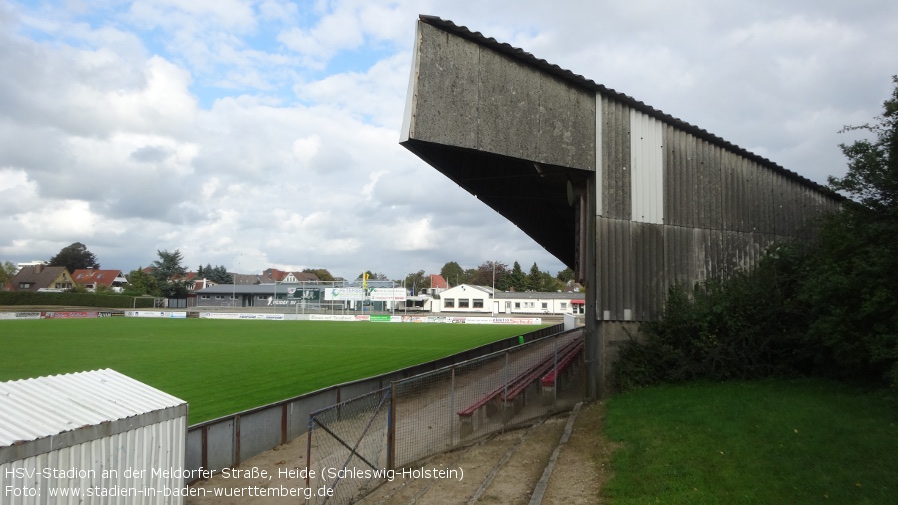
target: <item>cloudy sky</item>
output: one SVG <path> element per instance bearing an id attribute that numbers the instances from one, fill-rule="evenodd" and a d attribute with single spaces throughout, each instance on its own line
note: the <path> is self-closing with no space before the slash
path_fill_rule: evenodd
<path id="1" fill-rule="evenodd" d="M 71 242 L 84 242 L 104 267 L 128 270 L 151 263 L 160 249 L 181 251 L 189 268 L 209 263 L 249 273 L 268 268 L 327 268 L 335 275 L 352 278 L 367 269 L 397 278 L 420 269 L 435 273 L 449 260 L 470 269 L 490 259 L 554 272 L 565 267 L 512 225 L 398 145 L 417 15 L 436 15 L 522 49 L 700 127 L 818 182 L 845 172 L 845 162 L 837 145 L 856 137 L 838 133 L 843 126 L 868 122 L 880 113 L 898 68 L 898 3 L 893 0 L 625 0 L 621 1 L 359 0 L 303 1 L 279 0 L 0 0 L 0 262 L 48 259 Z"/>

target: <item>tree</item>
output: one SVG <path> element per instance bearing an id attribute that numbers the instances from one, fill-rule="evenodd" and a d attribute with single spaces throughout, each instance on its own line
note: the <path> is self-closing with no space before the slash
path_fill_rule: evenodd
<path id="1" fill-rule="evenodd" d="M 424 270 L 420 270 L 417 272 L 408 274 L 403 281 L 405 288 L 414 295 L 430 287 L 430 280 L 429 276 L 426 276 Z"/>
<path id="2" fill-rule="evenodd" d="M 0 268 L 0 289 L 7 284 L 12 278 L 15 274 L 17 269 L 13 263 L 9 261 L 5 261 Z"/>
<path id="3" fill-rule="evenodd" d="M 469 283 L 482 286 L 495 286 L 497 290 L 507 290 L 508 274 L 508 268 L 506 264 L 500 262 L 490 261 L 486 261 L 480 265 L 477 269 L 473 271 L 472 275 L 468 280 Z"/>
<path id="4" fill-rule="evenodd" d="M 303 272 L 315 274 L 320 281 L 330 282 L 335 280 L 332 274 L 326 269 L 322 268 L 314 269 L 309 268 L 303 270 Z"/>
<path id="5" fill-rule="evenodd" d="M 207 279 L 218 284 L 233 284 L 234 278 L 232 274 L 228 272 L 225 266 L 221 265 L 213 267 L 208 263 L 205 267 L 201 266 L 198 268 L 197 277 Z"/>
<path id="6" fill-rule="evenodd" d="M 869 210 L 880 214 L 884 217 L 894 217 L 898 206 L 898 76 L 892 76 L 894 87 L 891 98 L 884 102 L 884 114 L 877 118 L 877 123 L 845 127 L 842 131 L 867 131 L 873 134 L 875 140 L 859 140 L 849 145 L 841 144 L 840 148 L 849 160 L 847 173 L 843 178 L 829 177 L 828 181 L 832 189 L 846 192 L 859 204 Z"/>
<path id="7" fill-rule="evenodd" d="M 535 292 L 545 291 L 545 288 L 543 284 L 543 275 L 538 266 L 537 263 L 534 262 L 527 277 L 527 289 L 531 291 L 537 291 Z"/>
<path id="8" fill-rule="evenodd" d="M 542 272 L 543 279 L 542 282 L 542 287 L 543 291 L 548 292 L 552 292 L 563 291 L 566 285 L 565 283 L 557 278 L 552 276 L 547 270 L 546 272 Z"/>
<path id="9" fill-rule="evenodd" d="M 569 267 L 568 267 L 563 270 L 557 273 L 556 278 L 566 284 L 574 280 L 574 274 L 573 270 Z"/>
<path id="10" fill-rule="evenodd" d="M 449 261 L 440 269 L 440 275 L 448 282 L 450 286 L 456 286 L 462 283 L 466 282 L 465 277 L 465 273 L 461 266 L 456 261 Z"/>
<path id="11" fill-rule="evenodd" d="M 522 292 L 527 290 L 527 278 L 518 261 L 515 261 L 509 275 L 509 287 L 514 289 L 514 291 Z"/>
<path id="12" fill-rule="evenodd" d="M 126 291 L 130 294 L 143 295 L 160 296 L 159 284 L 155 277 L 144 271 L 141 266 L 136 269 L 131 271 L 128 275 L 128 286 Z"/>
<path id="13" fill-rule="evenodd" d="M 818 349 L 813 360 L 820 366 L 839 376 L 854 379 L 885 380 L 898 390 L 898 77 L 892 77 L 894 88 L 891 97 L 884 102 L 884 112 L 874 123 L 855 127 L 846 127 L 843 131 L 868 131 L 873 138 L 840 145 L 848 160 L 848 172 L 843 178 L 829 177 L 830 188 L 847 193 L 853 199 L 844 203 L 841 211 L 830 217 L 823 225 L 819 242 L 814 247 L 806 264 L 807 276 L 802 285 L 801 297 L 809 303 L 811 320 L 807 336 L 810 344 Z"/>
<path id="14" fill-rule="evenodd" d="M 77 242 L 66 247 L 62 248 L 58 254 L 49 260 L 49 266 L 64 266 L 71 273 L 79 269 L 93 268 L 98 269 L 100 266 L 94 254 L 89 251 L 83 243 Z"/>
<path id="15" fill-rule="evenodd" d="M 171 252 L 167 250 L 157 250 L 158 259 L 154 261 L 151 265 L 153 269 L 152 274 L 160 284 L 162 284 L 183 276 L 186 274 L 186 268 L 182 265 L 183 257 L 179 250 Z"/>
<path id="16" fill-rule="evenodd" d="M 156 279 L 158 286 L 158 290 L 162 296 L 169 298 L 186 298 L 188 294 L 187 288 L 183 278 L 186 273 L 186 268 L 182 265 L 183 257 L 179 250 L 171 252 L 167 250 L 156 250 L 159 258 L 152 263 L 152 276 Z"/>

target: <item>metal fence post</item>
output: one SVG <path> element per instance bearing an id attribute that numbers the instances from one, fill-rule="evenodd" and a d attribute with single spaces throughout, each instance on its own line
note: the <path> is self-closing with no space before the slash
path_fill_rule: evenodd
<path id="1" fill-rule="evenodd" d="M 455 425 L 455 376 L 456 368 L 453 364 L 450 371 L 451 375 L 450 386 L 450 405 L 449 412 L 450 446 L 454 446 L 456 444 L 455 439 L 456 426 Z"/>
<path id="2" fill-rule="evenodd" d="M 309 418 L 307 433 L 308 433 L 307 441 L 306 464 L 306 487 L 308 488 L 310 485 L 310 479 L 309 475 L 311 467 L 311 453 L 312 441 L 314 426 L 314 416 L 310 413 Z"/>
<path id="3" fill-rule="evenodd" d="M 395 449 L 396 441 L 395 437 L 396 429 L 396 401 L 397 397 L 396 392 L 397 391 L 396 382 L 391 382 L 390 404 L 388 412 L 387 429 L 387 469 L 394 469 L 395 465 Z"/>
<path id="4" fill-rule="evenodd" d="M 507 417 L 505 413 L 507 408 L 508 383 L 509 365 L 509 352 L 505 350 L 505 362 L 503 371 L 503 375 L 504 389 L 502 399 L 502 411 L 501 415 L 502 423 L 502 430 L 504 433 L 504 428 L 507 422 Z"/>
<path id="5" fill-rule="evenodd" d="M 557 384 L 559 379 L 558 362 L 558 341 L 559 337 L 555 336 L 553 339 L 553 355 L 554 359 L 553 368 L 553 408 L 557 407 Z"/>

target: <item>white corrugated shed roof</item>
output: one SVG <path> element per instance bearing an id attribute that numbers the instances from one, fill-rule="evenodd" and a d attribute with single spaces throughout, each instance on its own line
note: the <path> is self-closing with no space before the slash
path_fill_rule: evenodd
<path id="1" fill-rule="evenodd" d="M 71 431 L 86 426 L 108 422 L 182 405 L 186 402 L 111 369 L 99 370 L 4 382 L 0 383 L 0 447 L 9 446 L 17 442 L 26 442 Z"/>

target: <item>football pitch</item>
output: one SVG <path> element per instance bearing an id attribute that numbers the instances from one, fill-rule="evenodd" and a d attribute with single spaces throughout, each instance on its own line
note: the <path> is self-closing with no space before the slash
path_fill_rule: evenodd
<path id="1" fill-rule="evenodd" d="M 189 423 L 193 424 L 345 382 L 377 375 L 443 357 L 501 339 L 534 331 L 543 326 L 301 321 L 244 321 L 197 319 L 98 318 L 74 320 L 0 321 L 0 381 L 110 368 L 189 402 Z"/>

